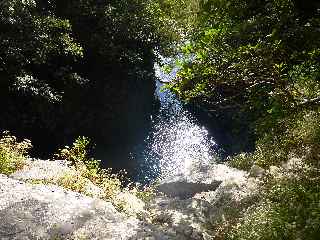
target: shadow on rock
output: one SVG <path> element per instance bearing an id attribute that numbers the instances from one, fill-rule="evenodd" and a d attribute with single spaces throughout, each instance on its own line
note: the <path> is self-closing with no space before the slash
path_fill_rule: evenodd
<path id="1" fill-rule="evenodd" d="M 33 199 L 29 199 L 24 201 L 14 203 L 6 208 L 0 211 L 0 217 L 1 221 L 0 230 L 0 239 L 4 240 L 7 239 L 54 239 L 58 237 L 69 235 L 84 226 L 88 220 L 92 218 L 91 214 L 85 212 L 76 218 L 62 219 L 59 221 L 54 221 L 59 219 L 52 219 L 48 214 L 50 208 L 49 203 L 43 202 Z"/>
<path id="2" fill-rule="evenodd" d="M 160 184 L 157 188 L 158 191 L 164 193 L 165 195 L 169 197 L 183 199 L 187 199 L 192 197 L 197 193 L 203 192 L 212 191 L 216 190 L 221 183 L 223 181 L 216 181 L 210 184 L 202 183 L 197 183 L 182 181 L 178 181 L 180 182 L 172 182 Z"/>

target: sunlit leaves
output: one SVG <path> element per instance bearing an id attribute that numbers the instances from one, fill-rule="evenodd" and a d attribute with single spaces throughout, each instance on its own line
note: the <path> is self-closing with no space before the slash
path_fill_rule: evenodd
<path id="1" fill-rule="evenodd" d="M 26 93 L 30 90 L 34 94 L 56 101 L 58 96 L 55 92 L 60 91 L 57 87 L 49 83 L 51 79 L 44 79 L 34 70 L 42 66 L 47 66 L 54 58 L 69 59 L 72 61 L 82 57 L 83 48 L 75 42 L 71 35 L 71 25 L 69 21 L 60 19 L 51 14 L 43 15 L 37 8 L 37 4 L 33 1 L 28 1 L 16 0 L 14 1 L 4 1 L 1 3 L 2 7 L 0 11 L 0 24 L 2 27 L 2 32 L 0 38 L 0 49 L 2 60 L 0 64 L 0 69 L 6 76 L 4 80 L 14 82 L 11 88 Z M 57 66 L 51 66 L 47 72 L 55 72 Z M 31 85 L 26 83 L 32 83 Z M 23 81 L 29 79 L 28 81 Z"/>
<path id="2" fill-rule="evenodd" d="M 181 91 L 180 97 L 192 100 L 192 96 L 196 98 L 202 96 L 204 101 L 210 101 L 219 108 L 220 99 L 216 97 L 218 91 L 226 104 L 231 105 L 239 104 L 248 107 L 253 110 L 252 106 L 259 107 L 255 110 L 260 113 L 264 111 L 275 115 L 277 106 L 272 105 L 280 102 L 284 107 L 293 106 L 304 98 L 319 96 L 316 78 L 319 79 L 318 64 L 305 53 L 316 53 L 319 45 L 319 32 L 317 33 L 316 26 L 320 26 L 316 16 L 302 20 L 299 15 L 294 1 L 290 0 L 276 1 L 271 0 L 265 1 L 257 1 L 237 0 L 223 1 L 213 0 L 203 2 L 199 16 L 200 28 L 196 30 L 191 41 L 182 48 L 182 52 L 190 56 L 195 56 L 194 61 L 185 63 L 177 77 L 176 85 Z M 198 83 L 207 87 L 199 88 Z M 200 93 L 206 88 L 206 94 Z M 201 89 L 197 95 L 197 89 Z"/>

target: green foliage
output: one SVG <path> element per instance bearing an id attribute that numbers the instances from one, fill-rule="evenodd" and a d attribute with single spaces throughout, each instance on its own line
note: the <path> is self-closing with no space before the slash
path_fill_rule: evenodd
<path id="1" fill-rule="evenodd" d="M 88 138 L 84 137 L 78 137 L 73 144 L 72 147 L 66 146 L 62 149 L 60 149 L 58 155 L 57 153 L 57 157 L 70 161 L 71 165 L 75 166 L 76 170 L 80 171 L 82 176 L 87 177 L 91 179 L 95 179 L 98 175 L 100 161 L 92 158 L 90 158 L 89 159 L 87 150 L 91 141 Z"/>
<path id="2" fill-rule="evenodd" d="M 265 184 L 266 188 L 263 193 L 263 197 L 261 202 L 254 205 L 250 208 L 239 222 L 228 235 L 228 239 L 305 239 L 318 239 L 320 232 L 320 210 L 319 205 L 320 197 L 319 192 L 320 188 L 319 173 L 319 169 L 305 165 L 304 167 L 296 169 L 290 172 L 283 172 L 281 178 L 269 177 L 267 183 Z"/>
<path id="3" fill-rule="evenodd" d="M 320 117 L 319 113 L 320 99 L 320 67 L 319 62 L 320 28 L 319 2 L 310 0 L 305 2 L 294 0 L 209 0 L 201 2 L 196 22 L 198 25 L 189 41 L 181 49 L 185 59 L 175 80 L 168 87 L 182 99 L 200 105 L 225 120 L 231 115 L 229 122 L 237 131 L 248 124 L 252 135 L 256 138 L 255 151 L 247 153 L 241 153 L 228 159 L 231 166 L 249 171 L 254 164 L 265 169 L 269 175 L 265 176 L 260 199 L 248 209 L 243 209 L 241 220 L 234 216 L 231 232 L 221 224 L 222 239 L 317 239 L 319 235 L 319 207 Z M 286 163 L 294 158 L 300 158 L 305 168 L 296 168 L 297 171 L 285 169 Z M 272 169 L 279 169 L 279 176 L 271 176 Z"/>
<path id="4" fill-rule="evenodd" d="M 241 153 L 231 158 L 229 156 L 229 165 L 232 167 L 234 167 L 242 170 L 249 171 L 254 164 L 256 163 L 255 159 L 255 155 L 251 153 Z"/>
<path id="5" fill-rule="evenodd" d="M 162 18 L 156 17 L 162 20 L 164 24 L 158 25 L 162 27 L 162 31 L 167 32 L 169 26 L 171 31 L 174 35 L 174 39 L 180 40 L 178 43 L 188 40 L 189 35 L 193 30 L 196 24 L 197 20 L 197 16 L 199 9 L 200 1 L 198 0 L 157 0 L 153 1 L 158 7 L 162 13 Z"/>
<path id="6" fill-rule="evenodd" d="M 152 0 L 131 0 L 109 1 L 99 2 L 88 0 L 77 1 L 73 0 L 67 2 L 56 0 L 56 10 L 59 15 L 70 20 L 77 37 L 84 47 L 86 52 L 86 57 L 97 57 L 102 61 L 98 63 L 109 64 L 115 62 L 123 64 L 127 64 L 140 65 L 142 61 L 146 60 L 144 54 L 156 49 L 162 53 L 169 49 L 172 42 L 179 40 L 179 30 L 174 18 L 170 16 L 170 7 L 162 1 Z"/>
<path id="7" fill-rule="evenodd" d="M 58 56 L 61 60 L 61 63 L 67 61 L 72 61 L 82 56 L 82 49 L 80 45 L 74 41 L 71 35 L 71 26 L 68 20 L 62 20 L 51 14 L 44 15 L 38 7 L 38 4 L 34 1 L 25 1 L 19 0 L 9 1 L 5 0 L 0 3 L 0 24 L 2 31 L 0 37 L 0 53 L 1 57 L 0 66 L 0 73 L 2 76 L 2 84 L 7 87 L 13 90 L 34 96 L 42 97 L 50 101 L 56 101 L 60 99 L 62 92 L 61 85 L 63 85 L 63 78 L 57 76 L 64 64 L 59 65 L 55 60 Z M 47 74 L 43 75 L 41 68 L 47 68 Z"/>
<path id="8" fill-rule="evenodd" d="M 134 210 L 130 205 L 130 195 L 134 195 L 143 201 L 149 201 L 155 196 L 155 191 L 153 187 L 145 187 L 141 189 L 135 184 L 131 182 L 127 179 L 125 171 L 120 171 L 117 173 L 112 173 L 112 169 L 104 169 L 100 167 L 100 161 L 92 158 L 88 158 L 88 149 L 90 142 L 88 138 L 84 137 L 78 137 L 73 144 L 72 147 L 66 146 L 55 154 L 55 158 L 65 159 L 70 162 L 70 166 L 76 171 L 68 173 L 55 180 L 53 179 L 45 183 L 56 184 L 70 190 L 79 192 L 91 196 L 94 194 L 88 187 L 90 183 L 99 188 L 97 197 L 111 202 L 119 211 L 123 211 L 129 214 L 133 214 Z M 129 195 L 128 200 L 126 195 L 118 196 L 121 194 L 128 193 Z M 125 187 L 125 181 L 127 184 Z"/>
<path id="9" fill-rule="evenodd" d="M 156 190 L 155 186 L 151 185 L 152 186 L 144 186 L 143 189 L 139 189 L 136 185 L 133 189 L 135 191 L 132 191 L 136 196 L 144 202 L 149 202 L 153 200 L 156 195 Z"/>
<path id="10" fill-rule="evenodd" d="M 30 141 L 26 139 L 20 142 L 17 141 L 16 137 L 11 135 L 7 132 L 4 132 L 3 135 L 0 140 L 0 173 L 8 175 L 20 169 L 24 166 L 28 151 L 32 146 Z"/>
<path id="11" fill-rule="evenodd" d="M 185 19 L 181 13 L 179 21 L 174 19 L 178 8 L 172 1 L 154 0 L 115 0 L 105 1 L 83 0 L 43 0 L 39 1 L 31 0 L 2 0 L 0 4 L 0 86 L 0 103 L 3 113 L 0 122 L 0 129 L 13 129 L 20 134 L 31 136 L 39 148 L 51 151 L 60 143 L 62 138 L 66 142 L 80 135 L 86 135 L 107 144 L 120 133 L 113 130 L 119 128 L 126 134 L 128 124 L 124 124 L 133 109 L 130 105 L 141 106 L 135 115 L 140 118 L 136 123 L 142 122 L 152 106 L 154 86 L 154 76 L 153 65 L 157 58 L 157 53 L 171 54 L 175 46 L 184 36 L 183 26 Z M 175 1 L 180 7 L 189 1 Z M 188 9 L 193 12 L 193 6 L 190 2 Z M 139 94 L 142 89 L 145 89 L 145 94 Z M 130 98 L 136 94 L 140 98 Z M 139 129 L 134 125 L 131 129 Z M 46 146 L 53 146 L 49 150 Z"/>
<path id="12" fill-rule="evenodd" d="M 282 119 L 278 124 L 270 126 L 269 131 L 265 133 L 263 137 L 258 140 L 256 150 L 252 153 L 243 153 L 231 158 L 230 165 L 245 170 L 249 170 L 253 164 L 262 167 L 267 170 L 267 174 L 264 178 L 260 201 L 243 214 L 242 219 L 237 222 L 230 233 L 228 232 L 229 239 L 317 239 L 320 233 L 320 210 L 319 205 L 320 197 L 319 193 L 320 185 L 319 173 L 320 151 L 320 120 L 319 109 L 295 113 Z M 292 166 L 287 171 L 288 165 L 294 159 L 300 160 Z"/>
<path id="13" fill-rule="evenodd" d="M 261 122 L 259 127 L 264 128 L 268 127 L 268 132 L 266 129 L 263 136 L 256 142 L 256 150 L 251 153 L 242 153 L 232 157 L 230 157 L 230 165 L 237 168 L 245 170 L 249 170 L 254 164 L 266 169 L 267 169 L 271 166 L 279 166 L 293 157 L 297 157 L 302 158 L 318 167 L 320 158 L 319 154 L 320 144 L 320 120 L 319 109 L 304 111 L 286 116 L 276 123 Z"/>
<path id="14" fill-rule="evenodd" d="M 86 187 L 88 184 L 88 179 L 87 179 L 80 174 L 78 173 L 71 174 L 70 172 L 70 174 L 66 174 L 57 179 L 56 183 L 54 180 L 52 183 L 57 184 L 57 185 L 69 190 L 77 192 L 87 194 L 85 195 L 89 195 L 91 194 L 86 191 L 87 190 Z"/>
<path id="15" fill-rule="evenodd" d="M 111 169 L 104 169 L 100 168 L 100 161 L 89 157 L 87 152 L 90 142 L 88 138 L 84 137 L 78 137 L 74 142 L 72 147 L 66 146 L 58 152 L 55 156 L 56 157 L 64 159 L 70 162 L 70 165 L 74 167 L 76 171 L 75 174 L 68 174 L 57 180 L 57 184 L 71 190 L 81 192 L 87 194 L 86 189 L 89 180 L 98 187 L 102 189 L 102 194 L 100 197 L 106 200 L 110 200 L 112 201 L 121 190 L 125 176 L 123 172 L 119 172 L 118 174 L 113 174 Z"/>
<path id="16" fill-rule="evenodd" d="M 213 110 L 223 110 L 229 108 L 239 108 L 251 117 L 252 121 L 262 118 L 271 118 L 275 120 L 280 118 L 297 105 L 319 97 L 319 52 L 320 40 L 318 29 L 320 23 L 318 11 L 312 11 L 306 16 L 302 14 L 297 4 L 293 0 L 276 1 L 272 0 L 264 1 L 232 0 L 224 1 L 212 0 L 203 2 L 200 9 L 199 20 L 199 28 L 195 32 L 192 39 L 182 50 L 187 59 L 178 74 L 175 82 L 168 86 L 184 100 L 197 102 Z"/>

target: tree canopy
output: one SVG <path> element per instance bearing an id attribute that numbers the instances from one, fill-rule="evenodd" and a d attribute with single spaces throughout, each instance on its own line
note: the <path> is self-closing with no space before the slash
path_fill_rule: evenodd
<path id="1" fill-rule="evenodd" d="M 195 29 L 190 40 L 183 46 L 181 50 L 185 60 L 180 63 L 181 67 L 176 79 L 169 88 L 185 100 L 205 107 L 213 114 L 224 114 L 228 111 L 239 112 L 246 112 L 252 122 L 262 119 L 270 119 L 263 122 L 274 121 L 298 109 L 318 107 L 320 100 L 320 87 L 319 83 L 320 73 L 320 32 L 319 3 L 315 1 L 308 1 L 304 2 L 291 0 L 263 0 L 259 1 L 239 0 L 209 0 L 201 2 Z M 267 123 L 266 128 L 270 127 Z"/>
<path id="2" fill-rule="evenodd" d="M 36 145 L 43 143 L 43 139 L 55 139 L 57 145 L 63 137 L 72 139 L 78 135 L 85 135 L 106 140 L 113 136 L 112 129 L 123 129 L 124 133 L 130 125 L 125 122 L 133 111 L 140 117 L 139 123 L 146 117 L 153 101 L 154 82 L 153 75 L 153 64 L 157 57 L 155 53 L 168 54 L 173 51 L 175 43 L 183 36 L 182 19 L 180 22 L 173 19 L 174 10 L 170 1 L 150 0 L 82 0 L 78 1 L 44 0 L 5 0 L 0 2 L 0 53 L 1 99 L 2 117 L 0 121 L 0 128 L 12 130 L 18 135 L 34 136 Z M 102 132 L 98 126 L 106 125 Z M 144 95 L 137 93 L 143 89 Z M 137 128 L 133 123 L 132 128 Z"/>

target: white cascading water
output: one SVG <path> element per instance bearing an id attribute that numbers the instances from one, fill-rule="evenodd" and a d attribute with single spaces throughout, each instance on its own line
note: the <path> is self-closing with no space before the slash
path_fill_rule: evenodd
<path id="1" fill-rule="evenodd" d="M 161 90 L 162 83 L 158 81 L 157 84 L 156 95 L 160 103 L 160 107 L 158 112 L 151 116 L 152 125 L 149 133 L 145 140 L 144 150 L 137 155 L 133 153 L 133 157 L 139 162 L 138 181 L 147 182 L 156 178 L 163 179 L 175 175 L 183 175 L 187 174 L 195 163 L 203 165 L 214 163 L 216 156 L 214 148 L 216 144 L 213 138 L 209 134 L 206 128 L 200 125 L 192 113 L 184 108 L 183 103 L 176 98 L 172 93 L 167 90 Z M 170 74 L 165 74 L 156 64 L 155 69 L 157 77 L 164 81 L 170 81 L 176 72 L 174 71 Z"/>

